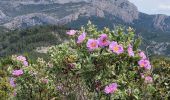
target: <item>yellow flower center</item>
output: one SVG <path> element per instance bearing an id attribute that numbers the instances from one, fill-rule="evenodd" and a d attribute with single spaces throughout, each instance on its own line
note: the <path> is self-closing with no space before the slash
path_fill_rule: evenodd
<path id="1" fill-rule="evenodd" d="M 141 67 L 144 67 L 146 65 L 143 63 L 141 63 Z"/>
<path id="2" fill-rule="evenodd" d="M 113 49 L 114 51 L 118 51 L 119 49 L 119 47 L 118 46 L 114 46 Z"/>
<path id="3" fill-rule="evenodd" d="M 97 43 L 96 42 L 92 42 L 91 45 L 91 47 L 96 47 Z"/>

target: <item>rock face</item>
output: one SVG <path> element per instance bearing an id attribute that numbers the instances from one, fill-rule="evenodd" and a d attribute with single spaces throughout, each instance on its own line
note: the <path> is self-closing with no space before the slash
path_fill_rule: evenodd
<path id="1" fill-rule="evenodd" d="M 137 19 L 138 19 L 138 15 L 139 13 L 137 7 L 128 1 L 126 0 L 92 0 L 92 3 L 95 8 L 98 8 L 110 14 L 118 17 L 124 21 L 130 23 L 134 20 Z"/>
<path id="2" fill-rule="evenodd" d="M 53 24 L 56 24 L 58 20 L 54 18 L 44 14 L 38 13 L 32 13 L 34 14 L 30 14 L 21 16 L 14 18 L 11 22 L 4 24 L 5 27 L 10 29 L 23 28 L 29 27 L 37 25 Z"/>
<path id="3" fill-rule="evenodd" d="M 6 16 L 0 9 L 0 19 L 2 19 L 6 17 Z"/>
<path id="4" fill-rule="evenodd" d="M 6 22 L 9 18 L 9 17 L 5 15 L 2 11 L 1 9 L 0 12 L 0 24 L 2 24 Z"/>
<path id="5" fill-rule="evenodd" d="M 164 31 L 170 31 L 170 23 L 169 23 L 170 21 L 170 17 L 169 17 L 165 15 L 155 15 L 155 19 L 154 17 L 153 22 L 154 28 Z"/>
<path id="6" fill-rule="evenodd" d="M 136 6 L 127 0 L 0 0 L 0 25 L 2 25 L 6 27 L 11 29 L 20 28 L 30 27 L 30 26 L 46 24 L 52 24 L 61 25 L 69 23 L 78 20 L 83 17 L 86 17 L 86 19 L 90 18 L 94 16 L 100 18 L 104 18 L 102 19 L 113 21 L 111 22 L 115 25 L 120 24 L 126 24 L 131 25 L 134 27 L 138 26 L 149 30 L 153 30 L 170 31 L 170 18 L 169 16 L 161 15 L 153 15 L 141 14 L 138 10 Z M 117 23 L 117 22 L 121 22 L 122 23 Z"/>
<path id="7" fill-rule="evenodd" d="M 70 3 L 82 2 L 85 1 L 83 2 L 88 2 L 92 0 L 1 0 L 1 2 L 13 4 L 11 5 L 17 5 L 22 4 L 26 5 L 35 4 L 48 4 L 57 3 L 61 4 Z"/>
<path id="8" fill-rule="evenodd" d="M 134 19 L 138 19 L 138 15 L 139 13 L 137 9 L 133 4 L 126 0 L 28 0 L 9 0 L 5 3 L 11 5 L 12 8 L 13 6 L 12 12 L 10 9 L 8 14 L 14 16 L 15 16 L 12 21 L 10 20 L 8 23 L 4 24 L 5 27 L 10 28 L 20 28 L 28 26 L 40 25 L 44 23 L 55 24 L 66 24 L 72 21 L 77 20 L 80 16 L 84 16 L 88 17 L 95 16 L 103 18 L 108 15 L 108 14 L 116 17 L 122 20 L 126 23 L 132 23 Z M 29 6 L 32 6 L 32 8 L 36 8 L 31 11 Z M 52 7 L 54 8 L 47 7 L 51 5 L 57 5 Z M 0 1 L 0 4 L 6 2 L 4 1 Z M 36 20 L 32 17 L 37 17 L 38 19 Z M 38 12 L 40 16 L 37 15 L 37 14 L 33 14 Z M 37 10 L 38 11 L 34 12 L 34 10 Z M 42 8 L 42 9 L 36 9 L 38 8 Z M 47 17 L 44 17 L 44 13 L 45 15 Z M 26 10 L 25 12 L 22 10 Z M 20 13 L 23 12 L 23 14 Z"/>

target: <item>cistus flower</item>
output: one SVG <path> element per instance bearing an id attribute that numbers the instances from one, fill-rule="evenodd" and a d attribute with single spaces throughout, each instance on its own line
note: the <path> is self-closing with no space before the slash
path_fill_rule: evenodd
<path id="1" fill-rule="evenodd" d="M 48 79 L 42 79 L 42 81 L 41 79 L 42 83 L 47 84 L 48 83 Z"/>
<path id="2" fill-rule="evenodd" d="M 145 78 L 144 73 L 140 73 L 141 78 L 144 79 Z"/>
<path id="3" fill-rule="evenodd" d="M 16 96 L 17 94 L 16 89 L 13 93 L 13 96 Z"/>
<path id="4" fill-rule="evenodd" d="M 23 61 L 23 65 L 26 66 L 28 66 L 28 62 L 27 61 Z"/>
<path id="5" fill-rule="evenodd" d="M 89 50 L 92 51 L 98 48 L 98 41 L 94 39 L 90 39 L 86 42 L 88 43 L 86 44 Z"/>
<path id="6" fill-rule="evenodd" d="M 117 83 L 111 83 L 113 84 L 109 84 L 109 85 L 105 87 L 104 91 L 106 94 L 110 94 L 115 92 L 117 89 Z"/>
<path id="7" fill-rule="evenodd" d="M 105 87 L 104 91 L 106 94 L 110 94 L 114 93 L 117 89 L 117 83 L 111 83 L 113 84 L 109 84 L 109 85 Z"/>
<path id="8" fill-rule="evenodd" d="M 113 52 L 117 54 L 120 54 L 124 52 L 123 46 L 120 44 L 120 45 L 116 42 L 112 41 L 114 42 L 111 42 L 110 46 L 109 44 L 109 49 Z"/>
<path id="9" fill-rule="evenodd" d="M 14 87 L 16 86 L 15 81 L 15 79 L 14 78 L 10 78 L 10 84 L 13 88 Z"/>
<path id="10" fill-rule="evenodd" d="M 108 46 L 110 42 L 108 39 L 108 36 L 105 34 L 101 34 L 99 38 L 98 39 L 99 46 L 102 47 Z"/>
<path id="11" fill-rule="evenodd" d="M 145 83 L 152 83 L 153 82 L 153 78 L 150 76 L 146 76 L 145 79 Z"/>
<path id="12" fill-rule="evenodd" d="M 129 56 L 133 57 L 134 56 L 134 52 L 132 46 L 130 44 L 128 47 L 128 52 Z"/>
<path id="13" fill-rule="evenodd" d="M 150 70 L 151 68 L 151 64 L 150 64 L 144 68 L 147 70 Z"/>
<path id="14" fill-rule="evenodd" d="M 19 56 L 17 56 L 17 60 L 23 63 L 24 66 L 28 66 L 28 61 L 25 60 L 27 60 L 26 57 L 25 57 L 21 55 Z"/>
<path id="15" fill-rule="evenodd" d="M 140 53 L 139 51 L 139 55 L 142 59 L 146 59 L 147 58 L 144 52 L 142 50 Z"/>
<path id="16" fill-rule="evenodd" d="M 86 37 L 86 33 L 84 31 L 78 38 L 77 42 L 78 44 L 82 43 L 85 39 Z"/>
<path id="17" fill-rule="evenodd" d="M 17 76 L 21 76 L 23 74 L 23 70 L 14 70 L 12 73 L 12 75 Z"/>
<path id="18" fill-rule="evenodd" d="M 76 31 L 77 30 L 70 30 L 65 33 L 71 36 L 74 35 L 75 35 Z"/>
<path id="19" fill-rule="evenodd" d="M 57 88 L 60 92 L 61 91 L 63 90 L 63 85 L 58 85 Z"/>
<path id="20" fill-rule="evenodd" d="M 75 68 L 75 64 L 71 63 L 69 63 L 68 66 L 69 69 L 71 69 Z"/>
<path id="21" fill-rule="evenodd" d="M 149 70 L 150 68 L 151 70 L 151 65 L 149 61 L 150 60 L 142 59 L 139 61 L 138 62 L 139 66 Z"/>
<path id="22" fill-rule="evenodd" d="M 23 61 L 21 62 L 26 61 L 26 57 L 25 57 L 21 55 L 19 56 L 17 56 L 17 60 L 19 61 Z"/>

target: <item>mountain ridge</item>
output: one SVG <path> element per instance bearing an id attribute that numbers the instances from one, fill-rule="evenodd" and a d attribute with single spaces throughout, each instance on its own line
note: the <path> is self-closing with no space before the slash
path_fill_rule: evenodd
<path id="1" fill-rule="evenodd" d="M 91 16 L 95 16 L 104 17 L 105 13 L 106 12 L 114 16 L 118 17 L 123 20 L 127 23 L 131 23 L 134 19 L 138 19 L 138 12 L 137 7 L 128 1 L 126 0 L 112 0 L 114 1 L 108 0 L 80 0 L 75 2 L 74 0 L 64 0 L 66 3 L 61 3 L 60 1 L 62 0 L 53 0 L 55 6 L 56 1 L 57 2 L 58 2 L 55 7 L 57 6 L 60 8 L 53 8 L 57 11 L 55 12 L 50 13 L 44 12 L 39 12 L 43 10 L 41 9 L 37 10 L 37 12 L 32 11 L 27 11 L 29 13 L 25 13 L 26 11 L 21 11 L 24 9 L 28 10 L 31 7 L 35 8 L 34 10 L 36 11 L 36 6 L 39 6 L 40 9 L 42 5 L 42 7 L 48 5 L 48 3 L 32 5 L 30 2 L 35 0 L 30 0 L 32 1 L 28 2 L 28 5 L 23 5 L 22 3 L 17 6 L 16 7 L 15 1 L 13 6 L 11 6 L 15 8 L 12 11 L 9 9 L 10 10 L 5 12 L 7 13 L 6 15 L 12 16 L 10 17 L 15 16 L 8 22 L 9 24 L 11 20 L 15 20 L 21 16 L 20 20 L 21 19 L 22 21 L 23 15 L 28 15 L 31 13 L 40 13 L 49 15 L 49 17 L 53 17 L 57 19 L 58 19 L 60 24 L 63 21 L 65 21 L 64 24 L 70 22 L 70 21 L 78 19 L 79 16 L 86 16 L 90 17 Z M 59 20 L 59 18 L 57 17 L 61 15 L 55 15 L 57 14 L 55 13 L 60 13 L 61 10 L 62 12 L 62 8 L 64 8 L 62 14 L 66 12 L 67 14 L 63 16 L 60 18 L 62 21 Z M 10 14 L 10 12 L 12 13 L 16 12 L 17 15 Z M 9 5 L 13 5 L 10 2 L 11 0 L 5 3 L 7 3 L 9 2 Z M 44 2 L 49 0 L 43 0 L 40 2 Z M 77 6 L 80 4 L 81 4 L 81 6 Z M 20 14 L 22 12 L 25 14 Z M 22 2 L 25 0 L 21 0 Z M 68 1 L 72 1 L 73 2 L 70 2 Z M 74 7 L 72 6 L 73 4 L 74 6 Z M 1 1 L 0 4 L 2 3 Z M 50 3 L 49 6 L 51 5 Z M 14 22 L 13 25 L 15 24 Z M 18 25 L 17 23 L 16 25 Z M 17 26 L 16 28 L 18 28 Z"/>
<path id="2" fill-rule="evenodd" d="M 136 6 L 127 0 L 29 0 L 31 1 L 25 0 L 3 0 L 1 1 L 0 2 L 0 6 L 3 5 L 0 8 L 0 25 L 11 29 L 30 27 L 36 25 L 42 25 L 43 23 L 48 24 L 60 25 L 61 23 L 62 25 L 77 20 L 82 16 L 88 17 L 95 16 L 103 18 L 108 14 L 118 18 L 124 21 L 124 23 L 131 24 L 132 26 L 135 22 L 142 23 L 143 23 L 140 16 L 141 12 L 139 12 Z M 146 17 L 152 17 L 152 19 L 142 19 L 145 20 L 149 20 L 149 21 L 152 25 L 150 26 L 156 30 L 166 31 L 170 31 L 170 17 L 165 15 L 157 14 L 159 15 L 151 15 L 145 14 Z M 27 23 L 29 22 L 36 22 L 38 23 Z M 33 19 L 37 16 L 37 20 Z M 46 16 L 44 20 L 45 21 L 41 20 Z M 4 6 L 4 4 L 8 5 L 9 6 Z M 11 8 L 7 7 L 10 6 Z M 39 16 L 36 15 L 38 14 Z M 23 20 L 26 19 L 28 20 Z M 15 21 L 18 20 L 20 21 Z"/>

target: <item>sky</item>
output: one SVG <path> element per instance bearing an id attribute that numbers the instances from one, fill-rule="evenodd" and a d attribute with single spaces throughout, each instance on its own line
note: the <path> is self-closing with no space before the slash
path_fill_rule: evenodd
<path id="1" fill-rule="evenodd" d="M 170 15 L 170 0 L 128 0 L 137 6 L 139 11 L 142 12 L 149 14 L 163 14 Z"/>

